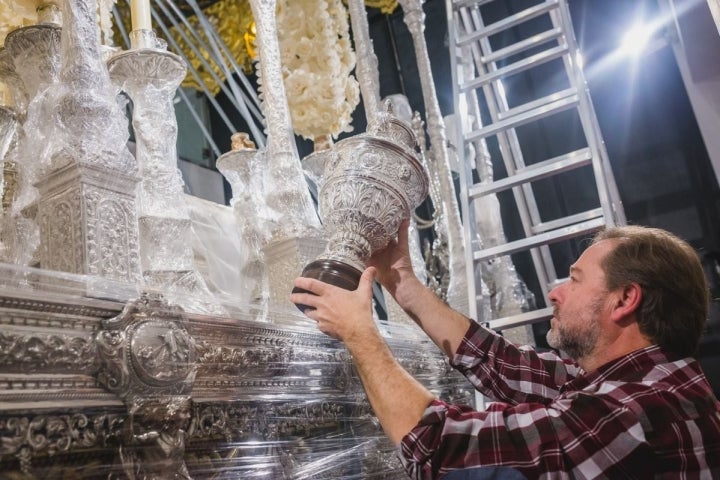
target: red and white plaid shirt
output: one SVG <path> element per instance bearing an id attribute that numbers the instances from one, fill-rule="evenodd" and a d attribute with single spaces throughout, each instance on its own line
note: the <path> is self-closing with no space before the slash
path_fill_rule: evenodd
<path id="1" fill-rule="evenodd" d="M 650 346 L 613 361 L 589 375 L 573 363 L 550 353 L 538 353 L 527 347 L 519 348 L 473 322 L 452 361 L 453 366 L 465 375 L 480 392 L 496 401 L 481 413 L 465 406 L 451 405 L 438 400 L 433 401 L 418 424 L 403 440 L 400 447 L 400 456 L 410 477 L 416 479 L 435 479 L 452 472 L 447 478 L 479 479 L 484 478 L 604 478 L 705 479 L 720 478 L 720 407 L 697 361 L 691 358 L 672 359 L 657 346 Z"/>

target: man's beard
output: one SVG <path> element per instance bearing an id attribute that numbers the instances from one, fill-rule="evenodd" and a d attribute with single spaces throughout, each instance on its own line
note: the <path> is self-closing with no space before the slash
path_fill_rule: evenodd
<path id="1" fill-rule="evenodd" d="M 564 351 L 568 355 L 575 360 L 583 358 L 589 355 L 594 351 L 600 332 L 598 320 L 598 316 L 603 304 L 603 298 L 597 298 L 586 308 L 587 316 L 581 324 L 570 327 L 558 318 L 558 311 L 556 306 L 555 314 L 556 320 L 555 327 L 550 329 L 547 333 L 546 338 L 549 345 L 553 348 Z"/>

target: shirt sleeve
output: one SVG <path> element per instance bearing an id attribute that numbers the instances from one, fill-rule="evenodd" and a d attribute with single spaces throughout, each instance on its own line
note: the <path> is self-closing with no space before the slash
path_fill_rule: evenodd
<path id="1" fill-rule="evenodd" d="M 581 371 L 577 365 L 551 352 L 538 353 L 532 347 L 517 347 L 499 335 L 483 327 L 476 322 L 472 322 L 450 364 L 460 372 L 484 395 L 494 400 L 516 405 L 522 403 L 549 403 L 558 396 L 560 386 L 577 376 Z"/>
<path id="2" fill-rule="evenodd" d="M 525 404 L 514 406 L 502 403 L 493 403 L 487 411 L 479 412 L 465 406 L 450 405 L 437 399 L 432 402 L 415 428 L 404 437 L 399 448 L 399 455 L 408 474 L 414 479 L 436 479 L 453 470 L 479 467 L 494 471 L 501 466 L 505 472 L 514 471 L 528 478 L 537 478 L 543 475 L 563 477 L 577 475 L 581 478 L 644 478 L 648 473 L 637 470 L 648 465 L 650 451 L 638 419 L 633 413 L 619 405 L 610 404 L 595 396 L 580 394 L 572 398 L 563 398 L 547 407 L 540 404 Z"/>

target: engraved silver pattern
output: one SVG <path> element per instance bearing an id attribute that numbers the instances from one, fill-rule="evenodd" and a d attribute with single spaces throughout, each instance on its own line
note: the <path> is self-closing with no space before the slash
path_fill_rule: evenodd
<path id="1" fill-rule="evenodd" d="M 374 135 L 361 135 L 342 140 L 335 145 L 332 160 L 325 165 L 324 180 L 319 192 L 319 211 L 328 239 L 328 245 L 320 258 L 336 260 L 352 266 L 362 272 L 372 252 L 385 247 L 387 243 L 396 233 L 401 221 L 410 217 L 411 212 L 423 201 L 428 191 L 428 180 L 427 173 L 417 157 L 417 141 L 411 128 L 396 118 L 386 114 Z"/>

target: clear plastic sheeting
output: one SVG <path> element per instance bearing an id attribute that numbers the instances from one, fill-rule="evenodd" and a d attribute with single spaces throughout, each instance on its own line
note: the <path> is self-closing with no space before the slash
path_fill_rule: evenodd
<path id="1" fill-rule="evenodd" d="M 2 199 L 4 182 L 4 163 L 8 152 L 13 144 L 16 140 L 17 120 L 15 112 L 11 109 L 0 104 L 0 197 Z M 2 211 L 0 215 L 5 214 Z"/>
<path id="2" fill-rule="evenodd" d="M 242 304 L 250 303 L 251 299 L 248 289 L 242 279 L 240 270 L 247 258 L 247 254 L 242 237 L 238 235 L 236 219 L 232 208 L 192 196 L 186 195 L 185 199 L 193 226 L 192 244 L 195 266 L 205 279 L 208 287 L 214 294 L 237 299 L 235 302 Z"/>
<path id="3" fill-rule="evenodd" d="M 0 385 L 0 464 L 5 478 L 39 479 L 176 478 L 213 479 L 405 479 L 394 445 L 385 437 L 371 409 L 349 355 L 342 344 L 322 334 L 298 312 L 293 319 L 277 319 L 272 326 L 254 321 L 251 308 L 238 306 L 229 316 L 214 317 L 192 314 L 169 304 L 160 294 L 138 294 L 133 286 L 95 277 L 0 264 Z M 463 377 L 449 368 L 443 355 L 426 338 L 404 325 L 382 322 L 378 326 L 402 366 L 439 397 L 455 403 L 471 403 L 472 389 Z"/>
<path id="4" fill-rule="evenodd" d="M 263 247 L 271 238 L 271 225 L 279 215 L 267 205 L 264 196 L 263 171 L 265 152 L 256 150 L 246 133 L 235 133 L 232 138 L 232 150 L 219 158 L 216 164 L 218 169 L 230 184 L 232 191 L 231 207 L 234 214 L 236 228 L 235 232 L 244 255 L 237 266 L 239 274 L 238 280 L 244 291 L 243 296 L 249 301 L 257 303 L 261 308 L 266 309 L 269 296 L 269 286 Z"/>
<path id="5" fill-rule="evenodd" d="M 56 169 L 71 162 L 92 164 L 115 172 L 132 175 L 137 171 L 136 162 L 127 148 L 128 131 L 126 118 L 117 102 L 107 69 L 102 59 L 97 30 L 96 2 L 79 0 L 64 0 L 63 5 L 63 26 L 61 37 L 61 55 L 62 63 L 59 82 L 46 90 L 49 111 L 38 120 L 33 130 L 26 128 L 26 132 L 46 130 L 45 139 L 48 143 L 52 168 Z"/>
<path id="6" fill-rule="evenodd" d="M 274 238 L 279 240 L 315 235 L 320 225 L 300 163 L 292 127 L 286 92 L 283 82 L 279 81 L 282 77 L 282 69 L 275 17 L 276 9 L 276 0 L 251 0 L 250 3 L 256 23 L 259 65 L 258 72 L 258 79 L 263 112 L 266 119 L 268 141 L 262 178 L 263 195 L 267 206 L 279 214 L 278 218 L 273 221 L 270 229 Z"/>
<path id="7" fill-rule="evenodd" d="M 140 185 L 136 200 L 139 229 L 140 257 L 144 284 L 149 287 L 162 289 L 165 295 L 188 310 L 201 313 L 222 314 L 223 310 L 214 300 L 203 278 L 195 268 L 192 246 L 192 225 L 185 200 L 182 177 L 177 165 L 177 128 L 173 100 L 175 91 L 187 72 L 183 61 L 178 57 L 163 50 L 158 43 L 158 48 L 135 50 L 117 54 L 109 60 L 110 77 L 133 100 L 132 121 L 136 138 L 136 159 L 139 167 Z"/>
<path id="8" fill-rule="evenodd" d="M 4 224 L 5 260 L 24 265 L 36 263 L 35 252 L 40 241 L 38 228 L 33 215 L 37 192 L 34 185 L 39 178 L 42 163 L 49 163 L 48 150 L 50 140 L 46 131 L 38 129 L 45 115 L 53 119 L 50 110 L 53 106 L 43 93 L 58 81 L 60 69 L 60 29 L 56 24 L 41 24 L 14 29 L 5 39 L 5 44 L 1 56 L 3 80 L 11 90 L 13 100 L 20 113 L 17 144 L 6 161 L 14 161 L 17 175 L 14 196 L 5 213 Z"/>
<path id="9" fill-rule="evenodd" d="M 316 438 L 299 438 L 294 440 L 279 442 L 265 442 L 252 446 L 231 444 L 213 452 L 190 452 L 188 456 L 192 459 L 188 466 L 193 478 L 230 478 L 307 480 L 312 479 L 342 480 L 365 479 L 401 479 L 407 477 L 389 441 L 381 437 L 359 439 L 353 436 L 328 435 Z"/>

